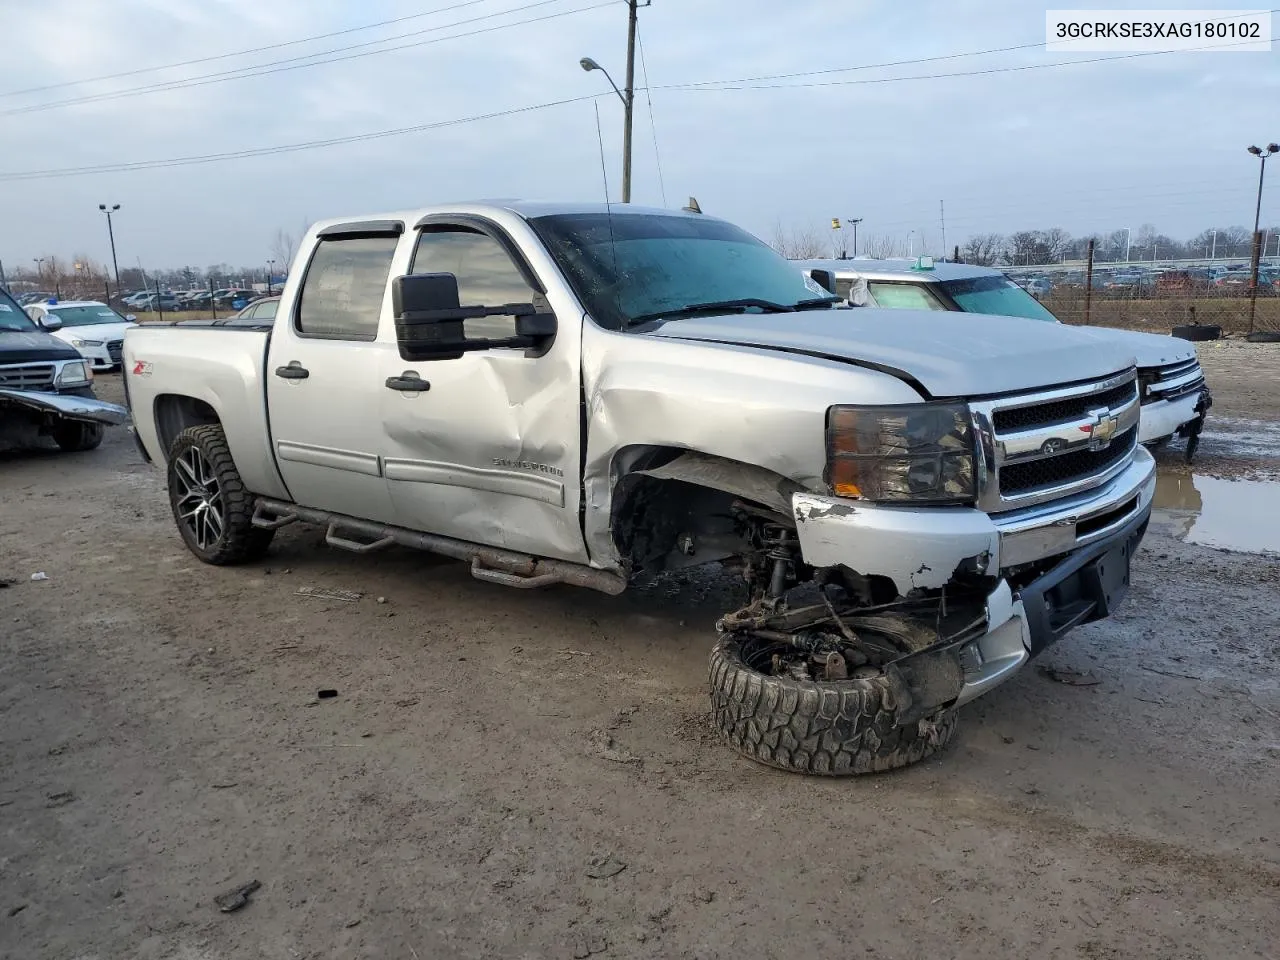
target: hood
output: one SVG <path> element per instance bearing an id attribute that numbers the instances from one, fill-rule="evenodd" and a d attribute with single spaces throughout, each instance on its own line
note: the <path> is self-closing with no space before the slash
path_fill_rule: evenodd
<path id="1" fill-rule="evenodd" d="M 18 332 L 0 330 L 0 365 L 33 362 L 50 362 L 58 360 L 80 359 L 79 352 L 51 334 L 42 330 Z"/>
<path id="2" fill-rule="evenodd" d="M 1099 339 L 1093 332 L 1058 324 L 1030 323 L 1024 318 L 988 316 L 982 324 L 938 324 L 936 312 L 896 309 L 860 308 L 781 314 L 750 314 L 668 321 L 649 336 L 715 342 L 819 355 L 879 369 L 921 386 L 930 397 L 973 397 L 1021 391 L 1104 377 L 1134 366 L 1133 349 Z"/>
<path id="3" fill-rule="evenodd" d="M 1151 333 L 1091 326 L 1075 328 L 1092 335 L 1099 341 L 1112 343 L 1133 354 L 1139 368 L 1157 367 L 1196 358 L 1197 354 L 1193 343 L 1175 337 Z"/>
<path id="4" fill-rule="evenodd" d="M 93 324 L 74 326 L 64 326 L 55 331 L 53 335 L 66 342 L 70 342 L 74 338 L 85 340 L 106 341 L 123 339 L 125 331 L 138 325 L 133 322 L 118 322 L 120 323 Z"/>

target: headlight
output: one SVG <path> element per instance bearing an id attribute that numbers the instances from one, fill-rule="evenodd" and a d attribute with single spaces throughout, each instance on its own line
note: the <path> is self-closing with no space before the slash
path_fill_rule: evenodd
<path id="1" fill-rule="evenodd" d="M 877 502 L 948 503 L 972 503 L 976 497 L 973 431 L 969 409 L 963 404 L 922 403 L 892 406 L 834 406 L 829 409 L 827 423 L 827 480 L 835 495 Z"/>
<path id="2" fill-rule="evenodd" d="M 78 348 L 94 346 L 94 347 L 103 345 L 103 341 L 97 340 L 85 340 L 76 338 L 72 338 L 72 345 Z"/>
<path id="3" fill-rule="evenodd" d="M 92 378 L 91 366 L 83 361 L 71 361 L 64 364 L 57 378 L 57 386 L 71 386 L 90 382 Z"/>

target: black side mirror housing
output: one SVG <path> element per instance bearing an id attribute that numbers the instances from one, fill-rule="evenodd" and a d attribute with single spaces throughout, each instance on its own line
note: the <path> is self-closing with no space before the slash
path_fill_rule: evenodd
<path id="1" fill-rule="evenodd" d="M 810 273 L 811 278 L 825 289 L 832 294 L 836 294 L 836 288 L 835 279 L 831 271 L 824 269 L 812 269 Z"/>
<path id="2" fill-rule="evenodd" d="M 497 348 L 524 348 L 528 356 L 540 356 L 549 348 L 557 329 L 557 322 L 542 294 L 535 294 L 534 302 L 485 306 L 460 306 L 456 276 L 446 273 L 403 275 L 392 280 L 392 297 L 397 339 L 401 358 L 411 361 L 454 359 L 466 353 Z M 513 316 L 515 320 L 515 336 L 501 339 L 467 339 L 464 328 L 466 320 L 488 316 Z"/>

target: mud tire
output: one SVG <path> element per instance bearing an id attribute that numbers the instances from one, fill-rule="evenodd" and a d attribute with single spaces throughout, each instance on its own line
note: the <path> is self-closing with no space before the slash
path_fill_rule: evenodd
<path id="1" fill-rule="evenodd" d="M 838 776 L 881 772 L 908 766 L 936 754 L 950 742 L 956 730 L 957 712 L 946 708 L 926 717 L 902 723 L 898 719 L 910 706 L 910 693 L 901 676 L 892 669 L 879 677 L 838 681 L 802 681 L 762 673 L 747 665 L 754 645 L 766 643 L 750 637 L 724 637 L 713 649 L 710 660 L 710 684 L 714 723 L 729 746 L 754 761 L 780 769 L 816 775 Z"/>
<path id="2" fill-rule="evenodd" d="M 201 425 L 188 428 L 179 434 L 170 448 L 167 471 L 170 500 L 176 525 L 186 545 L 199 560 L 212 565 L 235 565 L 255 561 L 265 555 L 276 531 L 252 526 L 255 498 L 245 487 L 233 460 L 222 428 L 218 425 Z M 195 447 L 210 469 L 219 491 L 222 517 L 221 535 L 202 546 L 189 524 L 179 516 L 180 484 L 176 474 L 178 461 L 182 454 Z"/>
<path id="3" fill-rule="evenodd" d="M 1217 325 L 1185 325 L 1172 327 L 1171 336 L 1188 341 L 1198 342 L 1219 340 L 1221 336 L 1221 327 Z"/>

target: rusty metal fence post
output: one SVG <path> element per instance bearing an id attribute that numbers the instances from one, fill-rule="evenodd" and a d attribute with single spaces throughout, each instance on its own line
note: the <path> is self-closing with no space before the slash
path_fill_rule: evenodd
<path id="1" fill-rule="evenodd" d="M 1090 325 L 1091 318 L 1095 241 L 1090 239 L 1087 245 L 1087 260 L 1085 282 L 1085 296 L 1084 325 Z"/>

